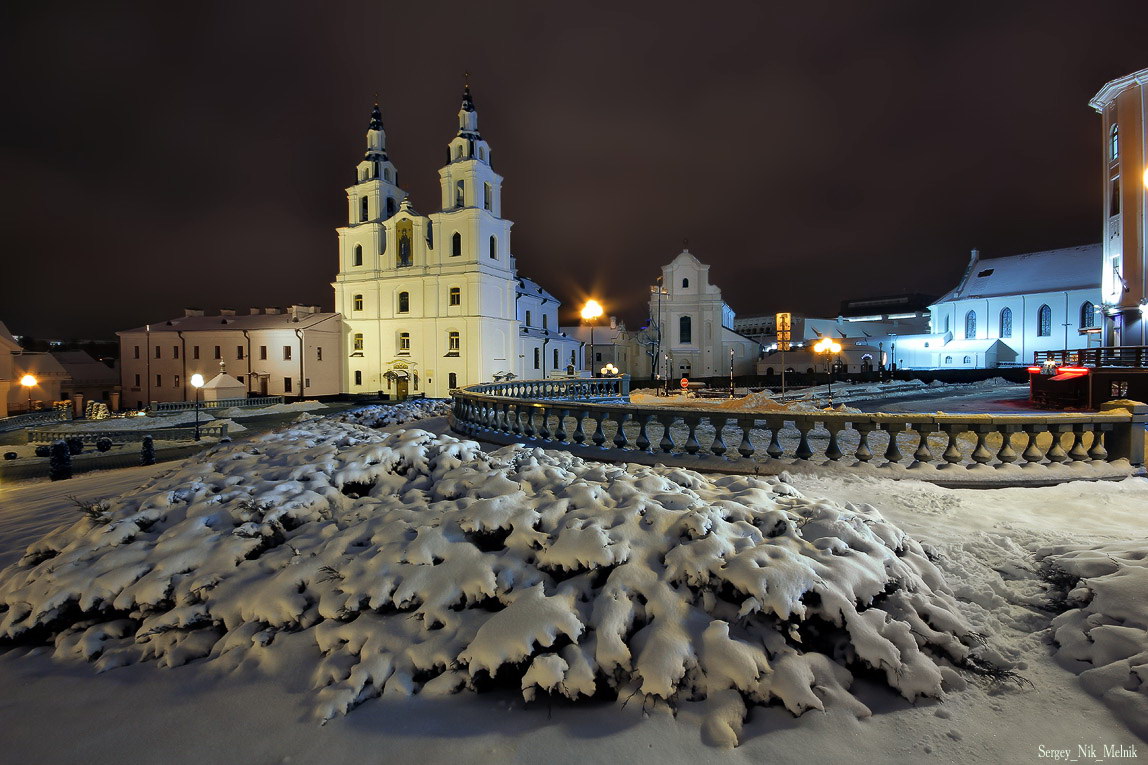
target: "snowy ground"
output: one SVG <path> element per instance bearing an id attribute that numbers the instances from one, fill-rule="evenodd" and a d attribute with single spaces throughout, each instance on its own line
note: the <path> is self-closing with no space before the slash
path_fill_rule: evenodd
<path id="1" fill-rule="evenodd" d="M 340 762 L 361 761 L 364 751 L 386 762 L 846 762 L 1033 762 L 1051 759 L 1048 753 L 1082 744 L 1144 746 L 1127 725 L 1139 726 L 1136 677 L 1127 658 L 1146 648 L 1143 604 L 1148 598 L 1137 571 L 1148 534 L 1148 481 L 1074 483 L 1042 489 L 948 490 L 921 483 L 834 476 L 793 476 L 790 486 L 806 499 L 766 489 L 754 504 L 797 503 L 785 512 L 842 514 L 885 519 L 920 542 L 957 599 L 956 614 L 988 639 L 986 658 L 1016 670 L 1027 682 L 994 682 L 965 673 L 941 698 L 910 702 L 890 689 L 886 675 L 857 675 L 851 694 L 874 714 L 858 719 L 857 708 L 841 699 L 796 718 L 782 706 L 751 706 L 738 749 L 727 752 L 705 742 L 706 703 L 677 699 L 675 719 L 666 703 L 635 695 L 624 707 L 620 701 L 526 703 L 512 690 L 437 697 L 386 692 L 320 727 L 315 724 L 315 633 L 318 628 L 279 632 L 268 650 L 243 649 L 244 662 L 198 661 L 169 670 L 147 661 L 96 676 L 90 663 L 51 656 L 51 650 L 17 647 L 0 655 L 1 752 L 12 761 L 43 762 Z M 154 497 L 178 475 L 169 465 L 81 477 L 60 485 L 33 485 L 0 492 L 0 563 L 10 563 L 26 545 L 58 522 L 74 522 L 80 512 L 61 492 L 89 501 L 128 490 L 130 503 Z M 1050 643 L 1053 589 L 1038 572 L 1054 556 L 1064 573 L 1058 583 L 1085 576 L 1060 608 L 1060 652 Z M 711 508 L 728 509 L 745 486 L 710 476 L 689 489 Z M 86 520 L 63 539 L 76 565 L 91 566 L 91 544 L 101 533 Z M 621 491 L 636 473 L 611 469 L 577 479 Z M 204 471 L 193 458 L 183 465 L 183 486 L 193 474 L 207 488 L 228 471 Z M 1103 657 L 1073 635 L 1112 626 Z M 1082 654 L 1109 667 L 1104 677 L 1077 679 Z M 389 493 L 373 491 L 361 500 L 338 493 L 355 506 L 387 507 Z M 437 490 L 464 497 L 492 484 L 456 482 Z M 274 476 L 258 459 L 243 474 L 262 486 Z M 268 591 L 249 606 L 264 613 L 281 599 Z M 331 457 L 296 463 L 310 471 L 330 472 Z M 505 507 L 514 511 L 551 495 L 547 489 Z M 377 440 L 338 447 L 380 454 Z M 77 586 L 90 589 L 111 584 L 80 578 Z M 568 529 L 599 528 L 587 516 Z M 1075 552 L 1098 543 L 1109 547 L 1098 553 Z M 560 458 L 548 475 L 559 476 L 567 463 Z M 335 573 L 351 581 L 355 573 L 341 565 Z M 441 433 L 441 419 L 419 425 Z M 497 510 L 496 490 L 485 512 Z M 503 650 L 495 640 L 483 655 Z M 315 579 L 309 587 L 335 586 Z M 927 561 L 913 564 L 928 575 Z"/>

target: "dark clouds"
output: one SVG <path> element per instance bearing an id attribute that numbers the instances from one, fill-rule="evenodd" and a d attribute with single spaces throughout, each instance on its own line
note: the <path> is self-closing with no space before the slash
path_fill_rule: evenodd
<path id="1" fill-rule="evenodd" d="M 430 213 L 438 204 L 437 170 L 454 129 L 463 71 L 470 69 L 483 135 L 492 143 L 520 269 L 571 302 L 592 290 L 615 313 L 639 321 L 648 285 L 687 238 L 735 310 L 833 313 L 842 298 L 903 291 L 940 293 L 953 285 L 973 245 L 992 256 L 1098 240 L 1100 123 L 1086 103 L 1105 81 L 1148 65 L 1148 6 L 1142 2 L 1073 2 L 903 3 L 775 3 L 166 3 L 116 9 L 97 3 L 7 4 L 0 14 L 0 64 L 7 98 L 0 133 L 1 318 L 15 331 L 44 336 L 97 336 L 176 314 L 185 304 L 210 307 L 332 302 L 336 237 L 374 94 L 382 100 L 391 154 L 417 210 Z"/>

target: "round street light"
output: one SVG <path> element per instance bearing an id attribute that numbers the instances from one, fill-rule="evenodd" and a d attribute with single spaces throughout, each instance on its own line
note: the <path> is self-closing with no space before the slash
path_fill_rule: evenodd
<path id="1" fill-rule="evenodd" d="M 31 374 L 24 374 L 20 380 L 20 384 L 25 388 L 28 396 L 28 411 L 32 412 L 32 388 L 38 385 L 37 379 Z"/>
<path id="2" fill-rule="evenodd" d="M 814 352 L 826 354 L 827 372 L 829 374 L 828 393 L 828 405 L 832 408 L 832 381 L 833 377 L 830 358 L 837 355 L 842 349 L 841 344 L 825 336 L 813 346 Z"/>
<path id="3" fill-rule="evenodd" d="M 200 398 L 201 390 L 205 382 L 202 374 L 196 373 L 191 376 L 190 383 L 196 390 L 195 409 L 195 430 L 194 439 L 200 441 L 200 423 L 199 419 L 200 403 Z"/>
<path id="4" fill-rule="evenodd" d="M 604 311 L 600 303 L 590 298 L 584 306 L 581 312 L 581 318 L 590 323 L 591 333 L 591 353 L 589 363 L 586 365 L 592 376 L 593 367 L 596 362 L 596 356 L 594 352 L 594 325 L 595 320 L 603 315 Z"/>

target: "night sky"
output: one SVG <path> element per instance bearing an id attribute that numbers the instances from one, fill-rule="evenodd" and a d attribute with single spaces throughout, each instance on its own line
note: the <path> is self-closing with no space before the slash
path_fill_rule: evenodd
<path id="1" fill-rule="evenodd" d="M 785 310 L 833 316 L 841 299 L 904 292 L 940 294 L 956 284 L 973 246 L 988 257 L 1099 241 L 1101 122 L 1086 102 L 1107 80 L 1148 66 L 1148 2 L 1060 2 L 941 3 L 912 2 L 578 2 L 146 3 L 130 9 L 103 3 L 6 3 L 0 11 L 0 67 L 5 102 L 0 127 L 0 317 L 15 334 L 88 339 L 180 314 L 186 305 L 209 308 L 317 303 L 330 310 L 337 259 L 335 227 L 345 222 L 346 198 L 376 92 L 382 105 L 390 154 L 418 212 L 434 212 L 439 203 L 438 170 L 455 129 L 464 71 L 469 71 L 481 127 L 504 183 L 503 212 L 514 223 L 512 246 L 520 269 L 572 305 L 591 293 L 632 326 L 642 323 L 649 286 L 686 239 L 739 316 Z"/>

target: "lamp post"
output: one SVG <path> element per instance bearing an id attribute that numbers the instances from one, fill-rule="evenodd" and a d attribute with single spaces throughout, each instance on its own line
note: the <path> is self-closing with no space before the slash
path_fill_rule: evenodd
<path id="1" fill-rule="evenodd" d="M 602 316 L 604 312 L 601 304 L 592 299 L 587 301 L 581 312 L 581 318 L 590 323 L 591 332 L 590 349 L 591 356 L 587 367 L 592 376 L 593 373 L 593 367 L 596 363 L 594 336 L 594 323 L 596 319 Z"/>
<path id="2" fill-rule="evenodd" d="M 200 441 L 200 423 L 199 416 L 200 408 L 201 390 L 205 382 L 202 374 L 196 373 L 191 376 L 190 381 L 191 385 L 195 388 L 196 392 L 195 409 L 195 427 L 194 440 Z"/>
<path id="3" fill-rule="evenodd" d="M 608 363 L 601 368 L 600 372 L 603 377 L 615 377 L 620 374 L 620 370 L 611 363 Z"/>
<path id="4" fill-rule="evenodd" d="M 729 397 L 734 398 L 734 350 L 731 346 L 729 353 L 730 361 L 730 392 Z"/>
<path id="5" fill-rule="evenodd" d="M 20 383 L 26 390 L 28 398 L 28 411 L 32 412 L 32 388 L 36 386 L 38 383 L 37 379 L 32 374 L 26 374 L 21 378 Z"/>
<path id="6" fill-rule="evenodd" d="M 832 380 L 833 376 L 830 366 L 831 362 L 830 359 L 842 350 L 841 344 L 834 341 L 831 338 L 825 337 L 813 346 L 813 350 L 817 353 L 822 353 L 826 354 L 827 364 L 827 373 L 829 373 L 828 394 L 828 405 L 832 408 Z"/>

